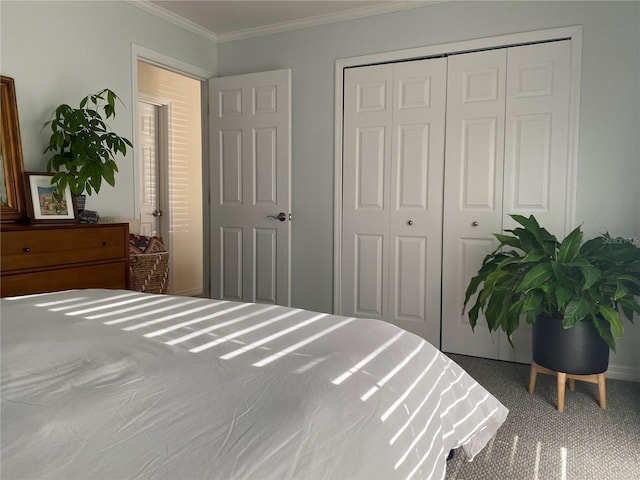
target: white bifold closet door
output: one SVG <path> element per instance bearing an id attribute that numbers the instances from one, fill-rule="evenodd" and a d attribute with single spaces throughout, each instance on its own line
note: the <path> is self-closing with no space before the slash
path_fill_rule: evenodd
<path id="1" fill-rule="evenodd" d="M 438 347 L 440 339 L 440 309 L 444 143 L 444 121 L 446 94 L 446 59 L 439 58 L 356 68 L 345 70 L 343 201 L 342 278 L 342 314 L 386 320 L 419 335 Z"/>
<path id="2" fill-rule="evenodd" d="M 531 361 L 530 327 L 520 328 L 514 337 L 515 351 L 502 334 L 490 334 L 481 318 L 474 333 L 462 311 L 466 285 L 477 272 L 485 255 L 497 246 L 493 234 L 516 226 L 509 214 L 535 215 L 548 230 L 563 239 L 568 222 L 567 201 L 570 83 L 570 40 L 451 55 L 447 57 L 345 69 L 343 140 L 343 234 L 342 239 L 341 314 L 383 319 L 416 333 L 447 352 L 525 362 Z"/>
<path id="3" fill-rule="evenodd" d="M 542 225 L 561 240 L 567 232 L 567 201 L 570 76 L 570 41 L 561 41 L 450 56 L 449 60 L 447 105 L 445 189 L 443 236 L 442 351 L 529 363 L 531 359 L 531 328 L 526 324 L 514 334 L 515 350 L 508 342 L 505 335 L 497 332 L 490 336 L 484 320 L 480 317 L 474 333 L 471 329 L 466 315 L 461 314 L 466 286 L 478 270 L 485 255 L 493 250 L 497 243 L 493 234 L 518 226 L 508 214 L 534 215 Z"/>

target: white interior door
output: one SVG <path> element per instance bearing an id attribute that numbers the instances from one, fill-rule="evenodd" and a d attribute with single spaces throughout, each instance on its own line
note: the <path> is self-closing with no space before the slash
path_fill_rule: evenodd
<path id="1" fill-rule="evenodd" d="M 159 212 L 161 211 L 159 203 L 160 199 L 159 194 L 159 174 L 160 168 L 158 160 L 159 144 L 158 130 L 159 124 L 159 106 L 139 100 L 138 104 L 139 136 L 138 146 L 139 152 L 139 184 L 138 188 L 139 196 L 141 229 L 140 233 L 149 236 L 155 236 L 160 235 Z"/>
<path id="2" fill-rule="evenodd" d="M 444 351 L 488 358 L 498 358 L 499 348 L 498 334 L 490 335 L 483 318 L 479 318 L 475 332 L 470 328 L 467 314 L 462 314 L 465 291 L 469 281 L 477 272 L 485 255 L 495 248 L 494 233 L 501 233 L 503 214 L 503 169 L 506 67 L 506 49 L 502 49 L 450 56 L 448 67 L 445 186 L 443 246 L 442 347 Z"/>
<path id="3" fill-rule="evenodd" d="M 446 91 L 446 60 L 441 58 L 390 65 L 381 65 L 348 69 L 345 76 L 343 196 L 344 200 L 343 223 L 342 314 L 387 320 L 423 337 L 436 346 L 440 341 L 441 231 L 442 219 L 442 183 L 444 152 L 444 118 Z"/>
<path id="4" fill-rule="evenodd" d="M 291 206 L 290 194 L 291 146 L 291 71 L 286 69 L 275 71 L 212 79 L 210 85 L 211 155 L 212 294 L 214 298 L 285 305 L 290 305 L 290 218 Z"/>

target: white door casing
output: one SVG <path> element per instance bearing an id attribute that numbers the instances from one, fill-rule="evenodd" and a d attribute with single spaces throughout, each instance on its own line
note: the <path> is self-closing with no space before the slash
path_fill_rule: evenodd
<path id="1" fill-rule="evenodd" d="M 343 253 L 346 260 L 343 271 L 343 314 L 385 319 L 425 338 L 435 345 L 439 345 L 442 199 L 442 184 L 444 144 L 444 120 L 446 59 L 440 58 L 393 65 L 381 65 L 347 70 L 345 81 L 345 105 L 344 118 L 345 132 Z"/>
<path id="2" fill-rule="evenodd" d="M 231 300 L 290 305 L 290 273 L 291 201 L 290 196 L 291 164 L 291 70 L 282 70 L 210 79 L 211 167 L 211 192 L 212 293 L 214 297 Z M 275 218 L 284 213 L 284 221 Z"/>

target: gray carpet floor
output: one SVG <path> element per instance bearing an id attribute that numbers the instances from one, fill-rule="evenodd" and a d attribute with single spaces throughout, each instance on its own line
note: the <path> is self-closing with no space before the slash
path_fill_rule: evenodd
<path id="1" fill-rule="evenodd" d="M 538 374 L 534 395 L 527 392 L 529 365 L 481 359 L 452 354 L 448 355 L 461 366 L 510 410 L 507 419 L 495 437 L 472 462 L 468 462 L 460 448 L 448 463 L 446 480 L 526 480 L 636 480 L 640 479 L 640 383 L 606 379 L 607 410 L 600 410 L 596 385 L 576 381 L 575 392 L 566 391 L 564 413 L 558 413 L 556 409 L 557 395 L 555 376 Z"/>

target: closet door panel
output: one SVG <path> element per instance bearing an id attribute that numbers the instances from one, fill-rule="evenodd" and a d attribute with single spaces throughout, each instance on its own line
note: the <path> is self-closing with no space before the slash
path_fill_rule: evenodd
<path id="1" fill-rule="evenodd" d="M 441 244 L 444 147 L 444 120 L 446 96 L 446 59 L 431 59 L 398 64 L 355 68 L 345 72 L 343 191 L 342 314 L 381 318 L 419 335 L 438 346 L 440 334 Z"/>
<path id="2" fill-rule="evenodd" d="M 388 291 L 390 194 L 389 186 L 391 153 L 393 84 L 393 64 L 347 69 L 345 73 L 343 192 L 342 287 L 342 306 L 340 314 L 381 319 L 386 316 Z"/>
<path id="3" fill-rule="evenodd" d="M 443 172 L 444 164 L 444 121 L 446 98 L 446 59 L 439 58 L 395 64 L 394 69 L 394 91 L 390 188 L 391 205 L 392 209 L 389 222 L 390 248 L 389 263 L 389 310 L 387 320 L 426 339 L 435 346 L 440 346 L 440 316 Z"/>
<path id="4" fill-rule="evenodd" d="M 548 43 L 509 48 L 507 65 L 508 77 L 506 97 L 505 154 L 505 229 L 515 225 L 508 215 L 514 213 L 525 215 L 533 214 L 549 231 L 562 238 L 565 234 L 566 218 L 567 155 L 568 151 L 570 80 L 570 41 Z"/>
<path id="5" fill-rule="evenodd" d="M 491 336 L 482 317 L 474 332 L 470 327 L 467 314 L 462 314 L 466 286 L 479 269 L 484 256 L 495 248 L 494 233 L 501 232 L 502 227 L 505 97 L 506 73 L 506 49 L 450 56 L 448 67 L 445 186 L 442 261 L 442 347 L 443 351 L 497 359 L 499 354 L 497 335 Z"/>
<path id="6" fill-rule="evenodd" d="M 504 215 L 503 228 L 508 229 L 515 227 L 515 222 L 507 215 L 515 213 L 527 216 L 533 214 L 541 224 L 561 240 L 566 235 L 567 213 L 566 191 L 568 178 L 568 154 L 570 90 L 570 41 L 555 42 L 509 48 L 507 54 L 507 85 L 506 98 Z M 500 339 L 500 359 L 527 363 L 531 362 L 531 327 L 522 318 L 520 327 L 513 337 L 514 349 L 503 334 Z"/>

